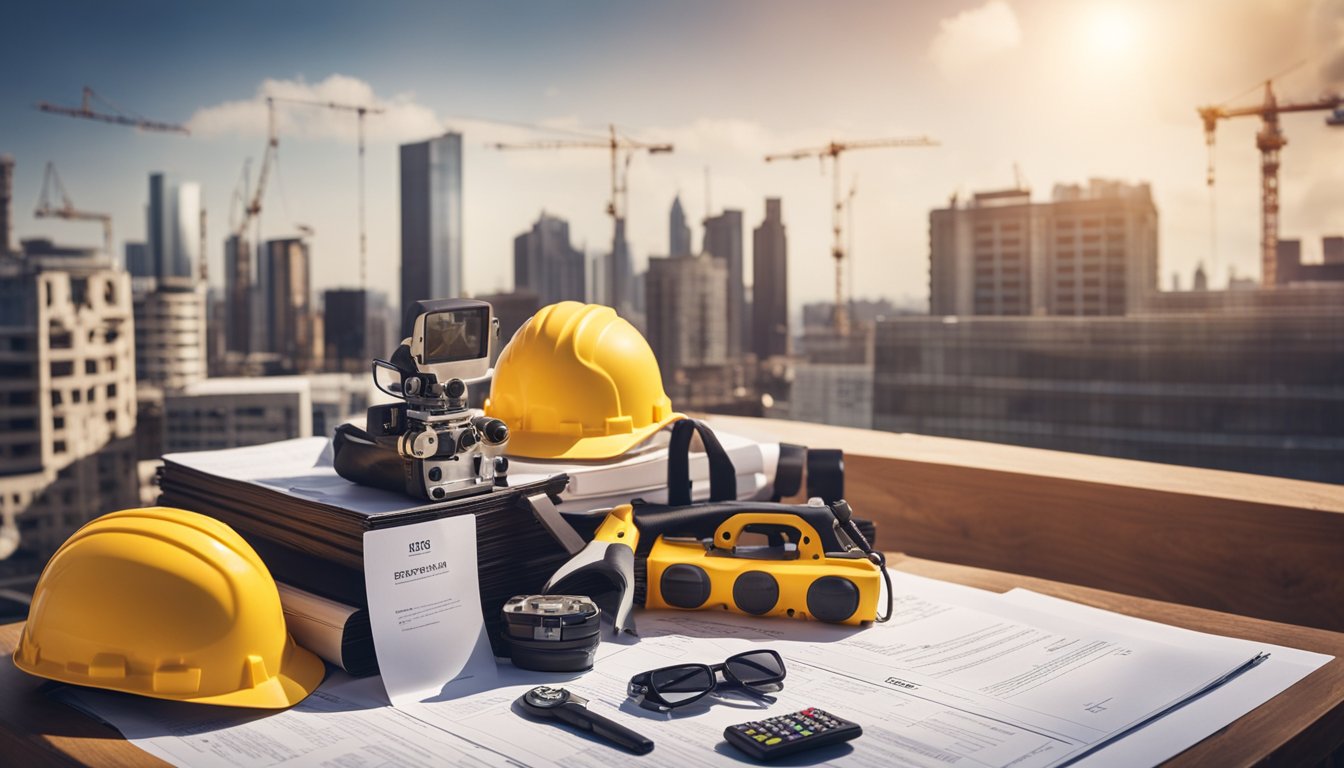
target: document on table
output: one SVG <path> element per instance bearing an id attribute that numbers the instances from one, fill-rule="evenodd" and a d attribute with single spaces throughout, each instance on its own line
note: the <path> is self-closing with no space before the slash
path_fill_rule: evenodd
<path id="1" fill-rule="evenodd" d="M 332 671 L 318 690 L 290 710 L 277 712 L 185 704 L 92 689 L 61 687 L 53 696 L 80 710 L 113 726 L 138 747 L 170 764 L 195 768 L 254 768 L 258 766 L 347 766 L 393 765 L 409 768 L 437 768 L 441 766 L 483 768 L 510 764 L 501 757 L 388 705 L 377 678 L 354 679 L 339 671 Z"/>
<path id="2" fill-rule="evenodd" d="M 494 678 L 495 666 L 480 607 L 475 516 L 469 514 L 365 532 L 363 541 L 365 578 L 373 639 L 381 677 L 393 705 L 441 693 L 454 680 L 477 678 L 475 684 Z"/>
<path id="3" fill-rule="evenodd" d="M 862 724 L 865 734 L 852 742 L 809 752 L 807 763 L 861 766 L 1003 766 L 1046 768 L 1082 759 L 1087 766 L 1152 764 L 1190 746 L 1234 718 L 1292 684 L 1286 668 L 1270 678 L 1276 656 L 1227 683 L 1241 686 L 1234 707 L 1220 688 L 1186 706 L 1216 703 L 1218 712 L 1185 717 L 1178 729 L 1167 728 L 1167 719 L 1187 714 L 1185 707 L 1151 719 L 1253 659 L 1261 649 L 1282 652 L 1275 647 L 1192 633 L 1028 595 L 1009 597 L 893 572 L 899 610 L 892 622 L 864 629 L 702 612 L 649 612 L 640 616 L 641 640 L 602 643 L 594 670 L 578 676 L 524 672 L 501 661 L 497 678 L 469 695 L 449 688 L 446 695 L 380 708 L 378 689 L 334 672 L 314 696 L 288 712 L 239 717 L 236 712 L 67 688 L 60 694 L 122 730 L 133 741 L 170 762 L 224 768 L 244 764 L 365 764 L 375 756 L 415 765 L 421 750 L 437 753 L 442 763 L 606 768 L 632 758 L 608 745 L 554 724 L 524 719 L 509 706 L 528 688 L 541 684 L 561 685 L 590 700 L 589 708 L 654 739 L 657 748 L 637 761 L 648 766 L 739 765 L 748 761 L 721 738 L 725 726 L 817 706 Z M 627 681 L 636 673 L 683 661 L 715 663 L 738 651 L 762 647 L 777 648 L 787 661 L 785 686 L 768 704 L 740 696 L 715 697 L 667 716 L 641 709 L 625 696 Z M 1326 658 L 1305 654 L 1295 675 Z M 317 735 L 338 729 L 330 745 Z"/>

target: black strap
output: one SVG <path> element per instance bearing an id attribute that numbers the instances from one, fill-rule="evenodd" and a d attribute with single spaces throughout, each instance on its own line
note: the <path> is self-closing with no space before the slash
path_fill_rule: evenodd
<path id="1" fill-rule="evenodd" d="M 737 499 L 736 470 L 730 458 L 708 425 L 696 419 L 686 418 L 674 423 L 668 450 L 668 504 L 672 506 L 682 506 L 691 504 L 693 499 L 689 468 L 689 453 L 692 434 L 698 432 L 704 446 L 710 469 L 710 501 L 728 501 Z"/>

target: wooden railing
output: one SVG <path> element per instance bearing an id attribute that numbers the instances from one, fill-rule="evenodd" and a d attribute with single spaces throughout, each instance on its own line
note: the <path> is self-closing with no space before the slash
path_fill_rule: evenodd
<path id="1" fill-rule="evenodd" d="M 707 416 L 714 427 L 744 435 L 846 451 L 846 496 L 858 515 L 876 521 L 880 548 L 935 560 L 1018 573 L 1095 588 L 1300 625 L 1344 632 L 1344 486 L 943 438 L 740 417 Z"/>

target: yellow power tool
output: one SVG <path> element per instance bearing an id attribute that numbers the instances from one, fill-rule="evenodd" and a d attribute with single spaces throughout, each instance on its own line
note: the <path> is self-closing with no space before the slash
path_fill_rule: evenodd
<path id="1" fill-rule="evenodd" d="M 816 498 L 804 505 L 731 500 L 735 475 L 709 429 L 689 418 L 675 426 L 669 458 L 669 501 L 667 505 L 637 501 L 614 508 L 600 524 L 592 540 L 553 575 L 543 590 L 548 593 L 585 593 L 574 586 L 597 574 L 615 585 L 619 602 L 603 609 L 614 617 L 616 631 L 635 631 L 631 612 L 637 600 L 647 608 L 726 610 L 749 615 L 803 618 L 853 625 L 889 619 L 893 600 L 884 557 L 872 547 L 854 523 L 850 506 L 843 500 L 828 503 Z M 691 503 L 684 452 L 692 430 L 699 430 L 711 462 L 711 502 Z M 887 587 L 885 614 L 877 613 L 884 579 Z M 758 545 L 744 542 L 746 534 L 763 534 Z"/>

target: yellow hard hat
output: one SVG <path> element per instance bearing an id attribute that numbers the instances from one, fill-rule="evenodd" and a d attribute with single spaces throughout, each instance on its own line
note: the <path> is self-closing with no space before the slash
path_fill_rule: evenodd
<path id="1" fill-rule="evenodd" d="M 505 347 L 496 364 L 490 397 L 485 404 L 485 414 L 504 420 L 510 427 L 508 455 L 541 459 L 589 460 L 613 458 L 627 452 L 682 414 L 674 412 L 663 387 L 658 362 L 644 337 L 610 307 L 566 301 L 544 307 L 524 324 Z"/>
<path id="2" fill-rule="evenodd" d="M 197 513 L 163 507 L 127 510 L 104 515 L 83 526 L 56 551 L 36 584 L 29 616 L 13 658 L 16 665 L 29 674 L 69 683 L 174 700 L 229 706 L 280 709 L 297 704 L 318 686 L 326 673 L 322 660 L 296 644 L 287 631 L 278 592 L 271 575 L 252 547 L 226 524 Z"/>

